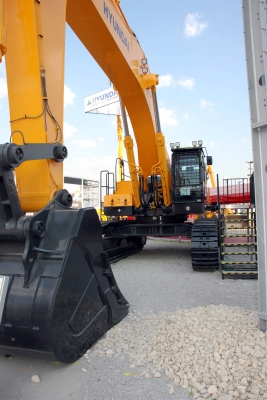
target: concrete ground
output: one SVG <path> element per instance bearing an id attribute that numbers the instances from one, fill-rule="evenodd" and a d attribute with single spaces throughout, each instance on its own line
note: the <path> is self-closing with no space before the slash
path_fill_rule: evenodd
<path id="1" fill-rule="evenodd" d="M 211 304 L 218 305 L 236 306 L 255 311 L 258 307 L 258 280 L 222 280 L 219 271 L 213 272 L 194 272 L 191 267 L 190 252 L 190 242 L 179 242 L 174 240 L 150 239 L 142 252 L 121 261 L 112 266 L 117 282 L 123 294 L 130 303 L 130 315 L 144 316 L 152 312 L 172 311 L 178 308 L 189 308 Z M 100 355 L 91 348 L 90 363 L 83 357 L 75 363 L 68 365 L 52 361 L 47 361 L 17 356 L 11 358 L 0 354 L 0 400 L 14 400 L 18 399 L 29 400 L 45 399 L 62 400 L 134 400 L 138 399 L 149 400 L 162 400 L 169 399 L 168 384 L 174 383 L 164 375 L 160 379 L 140 377 L 141 368 L 130 369 L 128 360 L 120 356 L 110 358 L 104 355 Z M 186 390 L 175 386 L 175 394 L 170 398 L 184 400 L 192 398 L 187 394 Z M 39 375 L 40 383 L 33 383 L 30 378 L 34 375 Z"/>

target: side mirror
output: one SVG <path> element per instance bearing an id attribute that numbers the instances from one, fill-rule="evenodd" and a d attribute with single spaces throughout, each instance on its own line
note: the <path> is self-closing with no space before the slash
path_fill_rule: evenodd
<path id="1" fill-rule="evenodd" d="M 213 165 L 212 156 L 207 156 L 207 165 Z"/>

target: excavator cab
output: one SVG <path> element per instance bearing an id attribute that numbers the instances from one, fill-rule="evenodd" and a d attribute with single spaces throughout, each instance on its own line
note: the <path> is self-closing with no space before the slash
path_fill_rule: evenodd
<path id="1" fill-rule="evenodd" d="M 212 163 L 211 157 L 205 155 L 202 145 L 190 147 L 182 148 L 179 147 L 179 143 L 177 143 L 171 148 L 172 154 L 172 161 L 171 165 L 172 171 L 172 214 L 200 214 L 204 212 L 205 205 L 204 203 L 207 193 L 206 185 L 207 179 L 205 158 L 207 157 L 207 163 Z"/>
<path id="2" fill-rule="evenodd" d="M 193 147 L 180 148 L 178 144 L 172 148 L 172 210 L 174 214 L 198 214 L 198 218 L 195 221 L 190 232 L 191 242 L 191 257 L 193 270 L 198 271 L 213 271 L 219 268 L 218 237 L 218 220 L 215 215 L 210 218 L 206 218 L 204 212 L 207 206 L 206 202 L 207 192 L 207 165 L 212 166 L 212 157 L 205 154 L 200 140 L 197 147 L 197 142 L 193 142 Z"/>

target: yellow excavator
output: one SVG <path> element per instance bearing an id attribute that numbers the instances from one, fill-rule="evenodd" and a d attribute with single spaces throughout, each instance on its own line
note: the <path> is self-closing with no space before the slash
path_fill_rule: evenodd
<path id="1" fill-rule="evenodd" d="M 122 215 L 119 210 L 124 206 L 133 210 L 132 214 L 137 214 L 150 221 L 155 217 L 158 224 L 173 226 L 196 208 L 200 213 L 204 208 L 205 174 L 204 152 L 201 145 L 189 149 L 181 162 L 172 163 L 177 181 L 182 178 L 183 187 L 175 193 L 171 188 L 170 168 L 163 135 L 160 130 L 155 88 L 158 82 L 158 75 L 150 73 L 146 57 L 134 33 L 129 26 L 117 0 L 0 0 L 0 60 L 5 55 L 10 115 L 10 142 L 0 145 L 0 350 L 9 353 L 37 354 L 41 357 L 51 357 L 63 362 L 74 362 L 109 329 L 127 314 L 129 305 L 118 288 L 110 266 L 109 245 L 115 250 L 132 247 L 132 252 L 145 243 L 141 232 L 121 234 L 115 231 L 113 226 L 102 227 L 95 209 L 91 208 L 76 210 L 71 208 L 72 199 L 69 193 L 63 189 L 63 162 L 69 152 L 64 145 L 63 116 L 64 60 L 65 28 L 66 21 L 112 82 L 120 94 L 123 110 L 127 109 L 138 145 L 139 167 L 135 162 L 133 155 L 133 142 L 126 129 L 124 141 L 130 167 L 130 183 L 122 180 L 118 189 L 124 195 L 108 198 L 109 203 L 105 208 L 105 215 Z M 195 196 L 195 205 L 186 205 L 184 201 L 190 193 Z M 169 224 L 167 219 L 174 214 L 177 221 Z M 179 153 L 178 148 L 173 148 L 173 156 Z M 124 229 L 127 221 L 119 221 Z M 102 241 L 103 232 L 109 241 Z M 172 201 L 171 195 L 176 196 L 177 202 Z M 176 212 L 171 212 L 172 204 Z"/>
<path id="2" fill-rule="evenodd" d="M 5 55 L 10 115 L 10 142 L 0 145 L 0 349 L 5 352 L 36 353 L 41 357 L 51 357 L 63 362 L 74 362 L 100 337 L 127 314 L 130 305 L 119 290 L 112 272 L 108 254 L 103 247 L 101 225 L 95 209 L 91 208 L 77 210 L 71 209 L 72 199 L 69 193 L 63 189 L 63 162 L 68 152 L 64 144 L 63 117 L 64 61 L 65 27 L 67 22 L 116 87 L 138 127 L 144 127 L 151 131 L 152 121 L 147 115 L 139 120 L 140 108 L 147 108 L 149 99 L 144 94 L 145 87 L 152 84 L 158 77 L 142 74 L 141 64 L 144 54 L 133 32 L 129 27 L 117 0 L 23 0 L 0 0 L 0 59 Z"/>

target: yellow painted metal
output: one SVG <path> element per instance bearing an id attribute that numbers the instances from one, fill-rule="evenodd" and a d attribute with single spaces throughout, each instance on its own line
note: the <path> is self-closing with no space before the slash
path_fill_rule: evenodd
<path id="1" fill-rule="evenodd" d="M 100 220 L 103 221 L 107 221 L 107 217 L 104 213 L 104 211 L 99 208 L 96 208 L 96 211 Z"/>
<path id="2" fill-rule="evenodd" d="M 207 165 L 206 168 L 206 173 L 209 174 L 210 180 L 213 189 L 214 188 L 216 187 L 216 181 L 213 166 L 211 165 Z M 207 204 L 211 204 L 211 198 L 210 191 L 210 187 L 207 187 L 207 195 L 206 200 Z M 209 218 L 218 213 L 216 212 L 205 211 L 205 215 Z"/>
<path id="3" fill-rule="evenodd" d="M 136 76 L 143 90 L 148 89 L 154 86 L 154 85 L 158 85 L 159 81 L 158 79 L 158 75 L 157 74 L 153 74 L 139 75 L 137 72 Z"/>
<path id="4" fill-rule="evenodd" d="M 4 0 L 4 19 L 3 24 L 0 16 L 0 51 L 5 54 L 5 26 L 7 31 L 8 47 L 6 58 L 12 141 L 19 144 L 26 143 L 36 143 L 63 142 L 63 137 L 58 126 L 62 129 L 63 121 L 64 55 L 65 31 L 65 20 L 67 22 L 118 90 L 130 117 L 137 145 L 139 168 L 135 163 L 131 138 L 125 139 L 125 147 L 128 152 L 131 178 L 135 206 L 140 207 L 138 183 L 138 174 L 143 176 L 146 185 L 146 177 L 150 175 L 153 167 L 159 162 L 157 146 L 155 141 L 156 125 L 152 92 L 158 82 L 158 76 L 149 72 L 143 75 L 141 62 L 145 55 L 134 33 L 129 26 L 117 0 Z M 50 201 L 56 191 L 63 187 L 63 164 L 49 160 L 25 162 L 16 171 L 16 179 L 20 201 L 24 211 L 38 211 Z M 55 120 L 51 119 L 46 112 L 47 100 Z M 47 97 L 44 92 L 42 84 L 42 74 L 45 78 Z M 0 0 L 0 15 L 2 1 Z"/>
<path id="5" fill-rule="evenodd" d="M 138 162 L 142 169 L 145 178 L 151 174 L 151 169 L 158 161 L 158 157 L 155 139 L 155 120 L 151 87 L 148 86 L 157 83 L 157 77 L 154 75 L 142 78 L 142 73 L 141 60 L 146 57 L 143 51 L 133 32 L 129 27 L 120 9 L 116 3 L 109 0 L 68 0 L 67 9 L 67 22 L 112 82 L 118 91 L 127 110 L 131 120 L 138 149 Z M 143 89 L 140 81 L 145 81 L 147 89 Z"/>
<path id="6" fill-rule="evenodd" d="M 121 119 L 119 115 L 117 115 L 117 130 L 118 148 L 118 158 L 119 160 L 123 160 L 123 141 L 122 130 L 122 126 Z M 121 181 L 122 173 L 122 167 L 120 164 L 119 167 L 117 171 L 117 182 Z"/>
<path id="7" fill-rule="evenodd" d="M 134 148 L 133 140 L 130 135 L 124 137 L 124 145 L 126 150 L 128 163 L 129 167 L 129 172 L 131 180 L 132 190 L 133 195 L 134 199 L 134 204 L 136 208 L 140 207 L 141 203 L 139 193 L 139 187 L 138 176 L 143 176 L 143 172 L 141 168 L 140 167 L 136 165 L 135 160 L 134 152 L 133 148 Z"/>
<path id="8" fill-rule="evenodd" d="M 117 189 L 116 193 L 128 193 L 126 194 L 132 193 L 132 185 L 131 181 L 127 181 L 123 180 L 117 183 Z"/>
<path id="9" fill-rule="evenodd" d="M 2 62 L 2 58 L 6 53 L 6 30 L 4 26 L 4 0 L 0 0 L 0 62 Z"/>
<path id="10" fill-rule="evenodd" d="M 4 4 L 4 24 L 7 30 L 8 44 L 8 50 L 6 56 L 6 64 L 11 125 L 12 141 L 18 144 L 27 143 L 46 143 L 58 141 L 62 142 L 63 138 L 52 120 L 45 111 L 45 101 L 42 84 L 41 71 L 45 74 L 48 103 L 54 117 L 62 130 L 63 120 L 64 59 L 65 26 L 66 0 L 48 0 L 44 1 L 26 0 L 6 0 Z M 50 201 L 56 191 L 63 187 L 63 164 L 48 160 L 26 162 L 16 169 L 16 181 L 22 208 L 25 212 L 30 211 L 38 211 Z"/>
<path id="11" fill-rule="evenodd" d="M 170 167 L 169 158 L 165 145 L 165 139 L 163 134 L 161 133 L 157 133 L 155 139 L 157 147 L 158 153 L 158 159 L 159 159 L 158 163 L 153 166 L 152 170 L 152 174 L 159 175 L 161 175 L 162 183 L 162 190 L 164 199 L 164 203 L 166 207 L 171 205 L 171 174 Z"/>
<path id="12" fill-rule="evenodd" d="M 115 193 L 111 195 L 108 195 L 104 197 L 104 207 L 118 207 L 129 206 L 133 206 L 135 205 L 133 196 L 132 191 L 133 193 L 132 186 L 132 182 L 123 180 L 117 183 L 117 189 Z"/>
<path id="13" fill-rule="evenodd" d="M 217 187 L 216 186 L 216 182 L 213 166 L 211 165 L 207 165 L 206 171 L 209 175 L 212 187 L 213 188 Z"/>
<path id="14" fill-rule="evenodd" d="M 104 201 L 104 207 L 121 207 L 121 208 L 125 207 L 134 206 L 133 197 L 131 193 L 125 193 L 119 194 L 121 193 L 116 193 L 114 194 L 105 196 Z"/>

